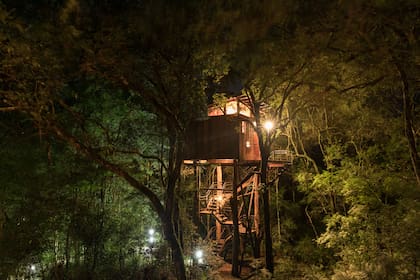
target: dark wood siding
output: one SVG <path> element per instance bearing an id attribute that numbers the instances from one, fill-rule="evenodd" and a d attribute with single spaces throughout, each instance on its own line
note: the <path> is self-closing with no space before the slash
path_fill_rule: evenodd
<path id="1" fill-rule="evenodd" d="M 258 140 L 255 132 L 250 122 L 244 121 L 244 117 L 232 116 L 219 116 L 215 117 L 209 117 L 208 119 L 196 121 L 188 128 L 186 136 L 186 147 L 184 159 L 204 160 L 219 159 L 235 159 L 247 161 L 259 160 L 259 153 Z"/>
<path id="2" fill-rule="evenodd" d="M 248 121 L 243 120 L 242 123 L 242 132 L 240 140 L 240 160 L 243 161 L 256 161 L 260 160 L 260 155 L 258 137 L 254 129 L 252 124 Z"/>

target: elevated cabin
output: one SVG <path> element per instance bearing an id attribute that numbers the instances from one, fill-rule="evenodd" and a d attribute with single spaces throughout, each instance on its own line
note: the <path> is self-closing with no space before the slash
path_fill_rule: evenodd
<path id="1" fill-rule="evenodd" d="M 240 96 L 232 98 L 223 106 L 209 105 L 207 117 L 193 122 L 187 131 L 184 161 L 185 167 L 194 170 L 188 174 L 194 174 L 197 190 L 195 194 L 195 203 L 192 212 L 198 224 L 205 225 L 207 238 L 216 241 L 214 252 L 225 257 L 230 248 L 238 249 L 240 244 L 239 239 L 234 239 L 234 231 L 238 232 L 243 241 L 260 235 L 261 226 L 259 213 L 260 195 L 260 174 L 255 167 L 261 162 L 258 137 L 254 127 L 254 117 L 251 112 L 246 98 Z M 272 175 L 278 178 L 281 168 L 291 163 L 291 154 L 285 150 L 274 150 L 270 157 L 268 165 Z M 253 246 L 258 246 L 256 242 L 248 242 Z"/>
<path id="2" fill-rule="evenodd" d="M 236 160 L 240 163 L 257 163 L 261 160 L 258 142 L 258 137 L 253 126 L 253 117 L 249 108 L 246 103 L 244 98 L 238 97 L 234 97 L 227 102 L 223 108 L 213 105 L 208 108 L 208 116 L 207 118 L 194 121 L 187 132 L 185 160 L 207 160 L 213 163 L 230 163 Z"/>

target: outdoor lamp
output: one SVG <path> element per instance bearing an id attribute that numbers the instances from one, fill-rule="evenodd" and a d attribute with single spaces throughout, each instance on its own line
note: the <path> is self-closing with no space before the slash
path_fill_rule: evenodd
<path id="1" fill-rule="evenodd" d="M 197 259 L 197 263 L 199 264 L 203 264 L 204 263 L 203 258 L 203 251 L 199 249 L 195 251 L 195 258 Z"/>
<path id="2" fill-rule="evenodd" d="M 270 132 L 270 131 L 274 126 L 273 122 L 269 120 L 265 121 L 265 122 L 263 126 L 264 126 L 264 128 L 268 131 L 266 132 Z"/>
<path id="3" fill-rule="evenodd" d="M 195 253 L 195 257 L 198 259 L 202 258 L 203 256 L 203 251 L 201 250 L 197 250 Z"/>

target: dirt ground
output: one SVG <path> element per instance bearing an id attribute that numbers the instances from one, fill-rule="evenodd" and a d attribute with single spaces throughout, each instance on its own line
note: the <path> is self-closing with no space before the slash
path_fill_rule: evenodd
<path id="1" fill-rule="evenodd" d="M 241 273 L 241 277 L 239 278 L 234 277 L 231 275 L 232 265 L 228 263 L 226 263 L 220 267 L 218 271 L 221 278 L 221 279 L 234 280 L 242 279 L 246 279 L 251 275 L 251 271 L 249 267 L 243 267 Z"/>

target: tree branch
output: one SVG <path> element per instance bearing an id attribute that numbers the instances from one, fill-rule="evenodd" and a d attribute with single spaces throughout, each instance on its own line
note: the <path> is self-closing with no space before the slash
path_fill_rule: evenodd
<path id="1" fill-rule="evenodd" d="M 5 112 L 16 111 L 20 108 L 15 106 L 11 106 L 9 107 L 0 107 L 0 112 Z"/>
<path id="2" fill-rule="evenodd" d="M 158 196 L 146 186 L 140 182 L 119 166 L 107 160 L 100 155 L 92 148 L 83 144 L 74 136 L 68 133 L 63 129 L 57 126 L 52 126 L 50 129 L 58 138 L 66 142 L 79 152 L 83 154 L 97 163 L 105 169 L 117 175 L 122 178 L 133 187 L 139 191 L 147 197 L 151 202 L 153 207 L 156 211 L 162 220 L 166 220 L 164 208 Z"/>
<path id="3" fill-rule="evenodd" d="M 167 173 L 168 169 L 166 165 L 162 159 L 157 156 L 151 155 L 146 155 L 142 153 L 137 150 L 123 150 L 115 149 L 114 151 L 118 153 L 127 154 L 134 154 L 145 159 L 150 159 L 158 161 L 161 164 Z"/>

